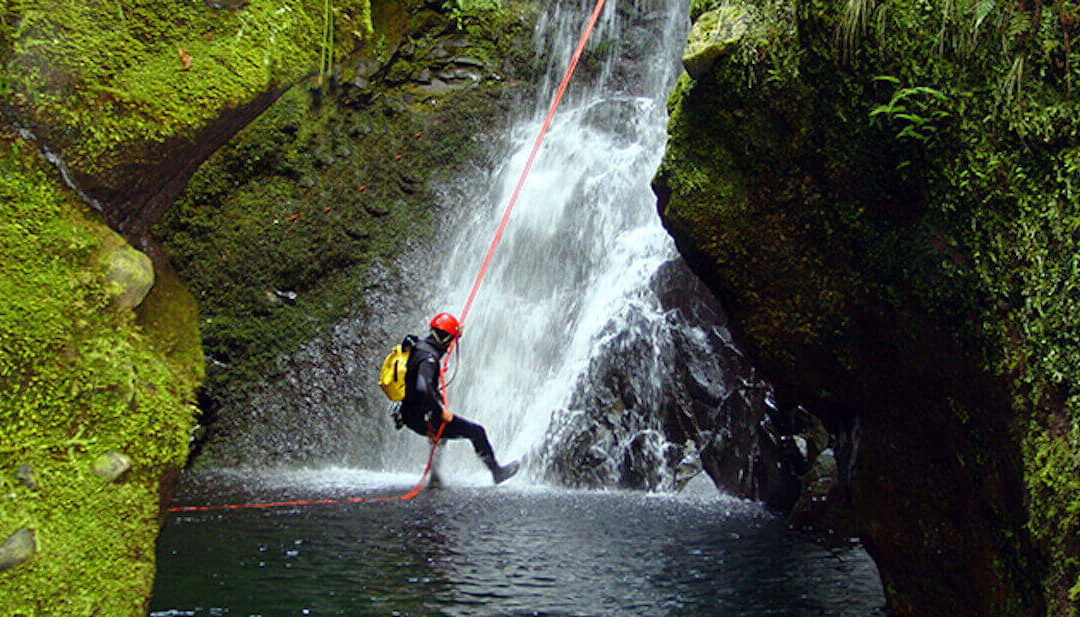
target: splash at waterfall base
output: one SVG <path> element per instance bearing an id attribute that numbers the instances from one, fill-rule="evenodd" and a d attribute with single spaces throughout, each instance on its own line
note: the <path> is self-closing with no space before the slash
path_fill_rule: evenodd
<path id="1" fill-rule="evenodd" d="M 446 313 L 440 313 L 430 322 L 431 334 L 411 347 L 404 377 L 404 397 L 395 413 L 396 428 L 401 428 L 397 421 L 419 435 L 428 437 L 432 443 L 432 455 L 441 440 L 466 439 L 470 441 L 477 456 L 489 471 L 495 484 L 500 484 L 517 473 L 520 463 L 514 462 L 504 466 L 498 463 L 492 446 L 483 427 L 462 417 L 450 410 L 446 398 L 446 368 L 461 332 L 461 327 L 457 319 Z M 433 470 L 433 477 L 437 477 L 437 471 Z"/>

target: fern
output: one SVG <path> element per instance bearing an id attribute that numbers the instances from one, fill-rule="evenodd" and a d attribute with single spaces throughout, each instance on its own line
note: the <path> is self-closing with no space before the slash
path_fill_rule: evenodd
<path id="1" fill-rule="evenodd" d="M 1022 93 L 1022 85 L 1024 74 L 1027 52 L 1023 51 L 1015 56 L 1011 66 L 998 91 L 998 103 L 1004 106 L 1017 100 Z"/>
<path id="2" fill-rule="evenodd" d="M 866 31 L 871 15 L 875 13 L 875 7 L 874 0 L 847 0 L 840 17 L 834 40 L 834 45 L 842 59 L 849 60 L 853 57 L 856 44 Z"/>

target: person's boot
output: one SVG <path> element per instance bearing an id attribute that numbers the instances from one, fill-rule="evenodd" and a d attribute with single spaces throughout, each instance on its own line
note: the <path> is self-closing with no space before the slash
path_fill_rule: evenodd
<path id="1" fill-rule="evenodd" d="M 517 473 L 519 469 L 519 462 L 515 461 L 505 466 L 500 466 L 493 455 L 484 455 L 480 457 L 482 461 L 492 474 L 493 480 L 495 484 L 500 484 Z"/>

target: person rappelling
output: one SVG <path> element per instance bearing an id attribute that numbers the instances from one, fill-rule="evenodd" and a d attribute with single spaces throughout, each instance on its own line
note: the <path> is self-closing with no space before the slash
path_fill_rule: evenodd
<path id="1" fill-rule="evenodd" d="M 495 483 L 500 484 L 517 473 L 520 464 L 516 461 L 503 466 L 498 464 L 491 444 L 482 426 L 454 414 L 445 407 L 440 384 L 440 364 L 444 356 L 461 333 L 461 323 L 450 313 L 440 313 L 430 321 L 430 334 L 423 340 L 411 334 L 387 356 L 380 374 L 380 385 L 392 400 L 401 400 L 400 406 L 393 414 L 397 430 L 406 426 L 414 432 L 433 440 L 464 438 L 470 440 L 477 455 L 491 473 Z"/>
<path id="2" fill-rule="evenodd" d="M 440 313 L 430 322 L 431 334 L 421 341 L 409 336 L 387 356 L 382 366 L 379 383 L 391 400 L 402 402 L 395 415 L 396 428 L 407 426 L 416 433 L 428 436 L 436 445 L 441 437 L 469 439 L 482 462 L 488 467 L 496 484 L 503 482 L 518 472 L 518 461 L 502 466 L 497 463 L 490 443 L 482 426 L 456 416 L 445 407 L 439 382 L 439 363 L 461 333 L 461 325 L 457 318 L 447 313 Z M 597 0 L 535 140 L 511 197 L 504 211 L 461 314 L 462 321 L 468 313 L 516 203 L 576 67 L 604 7 L 605 0 Z M 423 482 L 421 478 L 421 484 L 404 498 L 412 498 Z"/>

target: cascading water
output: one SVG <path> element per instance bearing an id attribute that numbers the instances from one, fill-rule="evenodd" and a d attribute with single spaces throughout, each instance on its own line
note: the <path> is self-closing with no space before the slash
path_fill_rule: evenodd
<path id="1" fill-rule="evenodd" d="M 675 320 L 662 300 L 661 266 L 678 257 L 672 242 L 660 223 L 649 181 L 659 164 L 666 138 L 666 99 L 681 69 L 679 58 L 688 28 L 686 2 L 612 2 L 607 5 L 586 53 L 586 61 L 557 114 L 468 318 L 449 398 L 452 411 L 485 425 L 501 459 L 527 457 L 532 475 L 556 476 L 558 482 L 595 485 L 623 484 L 646 488 L 672 487 L 674 475 L 652 469 L 632 480 L 619 471 L 621 452 L 633 447 L 649 466 L 674 464 L 691 453 L 670 442 L 663 429 L 664 383 L 669 385 L 675 339 L 688 340 L 702 359 L 706 382 L 723 383 L 722 365 L 710 360 L 727 341 L 715 328 L 717 314 L 706 324 L 688 323 L 686 314 Z M 455 311 L 462 305 L 514 185 L 592 2 L 551 5 L 536 27 L 536 54 L 548 60 L 545 80 L 530 111 L 514 127 L 509 154 L 486 188 L 466 197 L 470 203 L 483 204 L 449 236 L 440 276 L 416 321 L 441 310 Z M 597 455 L 586 479 L 557 457 L 560 442 L 582 434 L 581 424 L 595 423 L 583 409 L 599 375 L 598 358 L 625 356 L 630 345 L 650 359 L 604 369 L 622 373 L 621 408 L 636 426 L 616 438 L 599 439 L 589 447 Z M 461 469 L 480 471 L 467 447 L 453 445 L 443 458 L 443 478 Z M 403 443 L 396 437 L 387 451 L 403 453 L 390 466 L 423 458 L 411 435 Z M 627 410 L 625 400 L 631 398 L 636 408 Z"/>

